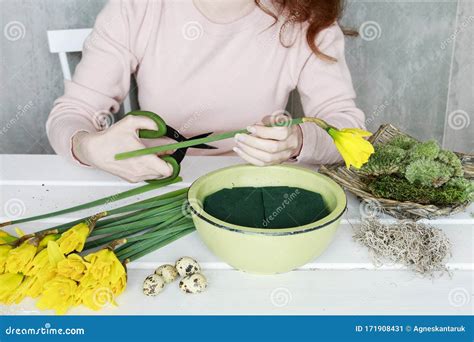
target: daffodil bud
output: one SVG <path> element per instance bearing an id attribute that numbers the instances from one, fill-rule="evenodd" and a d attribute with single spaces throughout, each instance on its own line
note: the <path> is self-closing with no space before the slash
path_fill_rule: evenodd
<path id="1" fill-rule="evenodd" d="M 37 250 L 38 243 L 38 239 L 33 238 L 27 240 L 22 243 L 17 247 L 12 249 L 9 253 L 6 260 L 5 267 L 5 271 L 9 273 L 25 273 L 27 269 L 28 264 L 32 261 L 36 254 Z"/>

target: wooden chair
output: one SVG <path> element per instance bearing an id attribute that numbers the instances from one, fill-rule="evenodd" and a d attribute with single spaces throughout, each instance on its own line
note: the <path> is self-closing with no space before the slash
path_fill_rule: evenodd
<path id="1" fill-rule="evenodd" d="M 69 30 L 51 30 L 47 32 L 50 53 L 58 53 L 64 78 L 67 80 L 71 80 L 71 69 L 68 60 L 67 53 L 82 52 L 85 39 L 89 36 L 93 29 L 71 29 Z M 131 111 L 131 105 L 130 96 L 128 93 L 123 102 L 123 108 L 125 114 Z"/>

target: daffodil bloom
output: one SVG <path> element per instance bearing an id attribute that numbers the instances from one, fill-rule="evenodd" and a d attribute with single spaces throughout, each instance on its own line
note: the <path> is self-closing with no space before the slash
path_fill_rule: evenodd
<path id="1" fill-rule="evenodd" d="M 27 294 L 34 281 L 34 277 L 24 277 L 22 282 L 21 283 L 11 295 L 5 300 L 5 304 L 9 305 L 13 303 L 18 304 L 25 298 L 27 297 Z"/>
<path id="2" fill-rule="evenodd" d="M 28 264 L 32 261 L 35 256 L 37 250 L 37 246 L 38 242 L 37 239 L 29 239 L 24 242 L 19 246 L 10 250 L 6 260 L 5 267 L 5 271 L 9 273 L 23 273 L 26 271 Z"/>
<path id="3" fill-rule="evenodd" d="M 125 290 L 127 282 L 127 274 L 125 273 L 123 273 L 117 281 L 110 284 L 110 287 L 114 295 L 117 296 L 123 292 Z"/>
<path id="4" fill-rule="evenodd" d="M 46 310 L 51 309 L 56 311 L 56 314 L 65 314 L 69 308 L 75 304 L 74 294 L 77 289 L 77 283 L 72 280 L 62 276 L 57 276 L 45 284 L 44 285 L 44 289 L 42 294 L 36 304 L 37 307 L 42 310 Z"/>
<path id="5" fill-rule="evenodd" d="M 23 273 L 28 276 L 33 276 L 37 274 L 44 268 L 49 265 L 49 259 L 48 252 L 45 248 L 43 250 L 36 254 L 36 255 L 30 263 L 29 262 L 25 269 Z"/>
<path id="6" fill-rule="evenodd" d="M 47 247 L 49 241 L 55 241 L 59 239 L 61 235 L 59 234 L 48 234 L 41 239 L 38 246 L 38 251 L 40 251 Z"/>
<path id="7" fill-rule="evenodd" d="M 48 242 L 47 251 L 49 259 L 49 262 L 52 266 L 56 267 L 59 262 L 65 259 L 65 257 L 63 253 L 62 253 L 58 244 L 56 241 L 50 241 Z"/>
<path id="8" fill-rule="evenodd" d="M 310 122 L 315 124 L 327 132 L 332 138 L 338 151 L 344 160 L 347 168 L 350 168 L 352 164 L 355 168 L 359 168 L 368 161 L 370 155 L 374 153 L 374 148 L 371 143 L 363 138 L 373 135 L 370 132 L 356 128 L 347 128 L 339 129 L 330 125 L 321 119 L 312 117 L 304 117 L 300 119 L 302 123 Z"/>
<path id="9" fill-rule="evenodd" d="M 12 296 L 16 290 L 22 282 L 24 277 L 22 274 L 14 273 L 6 273 L 0 275 L 0 303 L 8 303 L 10 296 Z"/>
<path id="10" fill-rule="evenodd" d="M 0 274 L 3 274 L 5 270 L 5 265 L 8 255 L 10 251 L 13 247 L 9 245 L 0 245 Z"/>
<path id="11" fill-rule="evenodd" d="M 26 295 L 32 298 L 37 298 L 43 292 L 44 286 L 46 283 L 56 277 L 57 275 L 56 267 L 54 267 L 49 264 L 41 269 L 42 270 L 33 276 L 29 277 L 30 279 L 28 289 L 26 289 Z"/>
<path id="12" fill-rule="evenodd" d="M 78 281 L 83 277 L 88 265 L 82 258 L 82 257 L 77 254 L 70 254 L 67 258 L 62 260 L 57 263 L 57 270 L 58 274 L 73 280 Z"/>
<path id="13" fill-rule="evenodd" d="M 58 244 L 62 253 L 66 255 L 74 251 L 81 252 L 83 248 L 90 231 L 90 227 L 84 222 L 80 223 L 64 232 L 61 236 L 57 241 Z"/>
<path id="14" fill-rule="evenodd" d="M 0 230 L 0 245 L 7 244 L 14 242 L 18 239 L 17 237 L 13 236 L 2 230 Z"/>
<path id="15" fill-rule="evenodd" d="M 348 169 L 352 166 L 358 169 L 368 161 L 370 156 L 374 153 L 374 148 L 371 143 L 364 138 L 372 135 L 371 133 L 360 129 L 351 128 L 338 129 L 331 127 L 326 131 L 333 139 L 336 147 L 343 158 Z"/>
<path id="16" fill-rule="evenodd" d="M 90 267 L 88 271 L 94 279 L 98 280 L 101 284 L 113 284 L 117 283 L 120 279 L 126 272 L 124 267 L 116 256 L 114 252 L 108 249 L 103 249 L 99 251 L 88 255 L 84 259 L 91 263 Z"/>

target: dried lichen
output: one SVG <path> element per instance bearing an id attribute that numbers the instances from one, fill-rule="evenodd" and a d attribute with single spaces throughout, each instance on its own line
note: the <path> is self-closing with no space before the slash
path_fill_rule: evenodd
<path id="1" fill-rule="evenodd" d="M 422 223 L 406 220 L 388 224 L 384 224 L 375 219 L 369 219 L 362 221 L 360 226 L 356 231 L 354 237 L 355 240 L 368 248 L 372 255 L 375 264 L 380 266 L 386 263 L 400 263 L 406 266 L 410 269 L 421 274 L 431 276 L 438 272 L 443 272 L 447 270 L 446 265 L 446 261 L 451 255 L 451 244 L 448 238 L 441 229 L 437 228 Z"/>

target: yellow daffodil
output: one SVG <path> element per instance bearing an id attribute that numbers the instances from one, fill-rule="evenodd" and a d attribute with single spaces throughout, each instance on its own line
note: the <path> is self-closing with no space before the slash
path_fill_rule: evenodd
<path id="1" fill-rule="evenodd" d="M 38 251 L 40 251 L 47 247 L 49 241 L 55 241 L 59 239 L 61 235 L 59 234 L 48 234 L 41 239 L 38 246 Z"/>
<path id="2" fill-rule="evenodd" d="M 126 273 L 123 273 L 116 282 L 112 282 L 110 285 L 110 287 L 115 296 L 117 296 L 123 292 L 125 290 L 127 282 L 127 277 Z"/>
<path id="3" fill-rule="evenodd" d="M 62 260 L 57 263 L 57 270 L 58 274 L 73 280 L 78 281 L 83 277 L 88 265 L 82 258 L 82 257 L 77 254 L 70 254 L 67 258 Z"/>
<path id="4" fill-rule="evenodd" d="M 29 262 L 25 269 L 23 273 L 28 276 L 33 276 L 37 274 L 44 268 L 49 265 L 49 259 L 48 252 L 45 248 L 43 250 L 36 254 L 36 255 L 30 263 Z"/>
<path id="5" fill-rule="evenodd" d="M 58 244 L 62 253 L 66 255 L 74 251 L 81 252 L 83 248 L 90 231 L 90 227 L 85 223 L 81 223 L 69 229 L 65 232 L 61 234 L 61 237 L 57 241 Z"/>
<path id="6" fill-rule="evenodd" d="M 332 127 L 327 130 L 329 135 L 333 138 L 336 147 L 340 153 L 344 160 L 347 168 L 353 166 L 358 169 L 367 162 L 369 158 L 374 152 L 374 148 L 371 143 L 364 138 L 372 135 L 371 133 L 360 129 L 351 128 L 337 129 Z"/>
<path id="7" fill-rule="evenodd" d="M 0 303 L 5 304 L 9 302 L 9 298 L 11 297 L 22 282 L 24 277 L 22 274 L 14 273 L 6 273 L 0 275 Z"/>
<path id="8" fill-rule="evenodd" d="M 370 155 L 374 153 L 374 148 L 371 143 L 364 138 L 372 135 L 370 132 L 356 128 L 347 128 L 339 129 L 330 125 L 323 120 L 313 117 L 304 117 L 300 119 L 302 123 L 310 122 L 315 124 L 327 132 L 332 138 L 337 148 L 345 162 L 347 168 L 354 166 L 355 168 L 359 168 L 368 161 Z"/>
<path id="9" fill-rule="evenodd" d="M 0 230 L 0 245 L 7 244 L 14 242 L 18 239 L 17 237 L 13 236 L 2 230 Z"/>
<path id="10" fill-rule="evenodd" d="M 124 267 L 116 256 L 114 252 L 108 249 L 103 249 L 99 251 L 88 255 L 84 259 L 91 263 L 90 267 L 88 271 L 92 276 L 96 280 L 103 284 L 111 283 L 113 284 L 117 283 L 120 279 L 126 272 Z"/>
<path id="11" fill-rule="evenodd" d="M 52 266 L 56 267 L 59 262 L 65 259 L 65 257 L 63 253 L 62 253 L 58 244 L 56 241 L 50 241 L 48 242 L 47 251 L 49 259 L 49 262 Z"/>
<path id="12" fill-rule="evenodd" d="M 13 247 L 9 245 L 0 245 L 0 274 L 3 274 L 5 270 L 5 265 L 8 255 L 10 251 Z"/>
<path id="13" fill-rule="evenodd" d="M 5 272 L 12 273 L 23 273 L 26 271 L 28 264 L 32 261 L 35 256 L 37 250 L 37 246 L 38 242 L 37 239 L 29 239 L 24 242 L 19 246 L 10 250 L 6 260 L 5 267 Z"/>
<path id="14" fill-rule="evenodd" d="M 31 279 L 28 285 L 28 289 L 26 289 L 26 295 L 33 298 L 37 298 L 43 291 L 44 285 L 49 281 L 56 277 L 57 273 L 55 268 L 49 264 L 41 269 L 42 270 L 33 276 L 29 277 Z"/>
<path id="15" fill-rule="evenodd" d="M 5 304 L 9 305 L 13 303 L 18 304 L 25 298 L 29 295 L 27 294 L 31 287 L 34 281 L 34 277 L 24 277 L 23 281 L 22 282 L 10 296 L 6 299 Z"/>
<path id="16" fill-rule="evenodd" d="M 69 308 L 75 304 L 74 294 L 77 289 L 77 283 L 72 280 L 62 276 L 57 276 L 45 284 L 43 292 L 36 305 L 39 309 L 44 310 L 52 309 L 56 311 L 56 314 L 65 314 Z"/>

